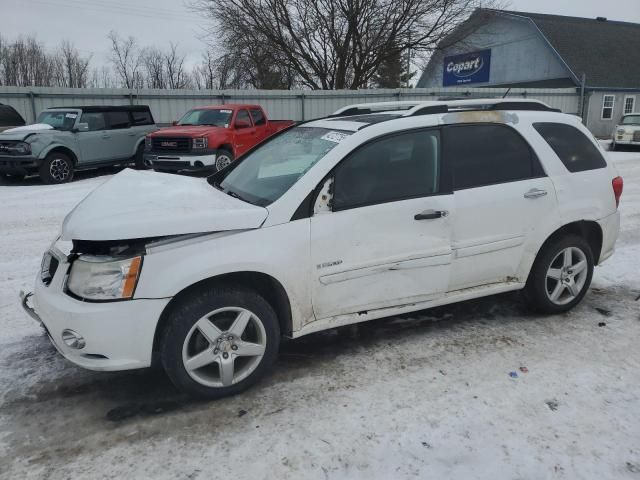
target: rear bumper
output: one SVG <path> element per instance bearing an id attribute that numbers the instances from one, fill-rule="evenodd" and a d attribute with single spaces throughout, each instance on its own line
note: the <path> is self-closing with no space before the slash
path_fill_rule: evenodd
<path id="1" fill-rule="evenodd" d="M 181 154 L 172 155 L 167 153 L 149 152 L 144 154 L 144 160 L 145 164 L 155 169 L 160 170 L 176 172 L 188 171 L 189 172 L 204 170 L 209 171 L 215 170 L 215 163 L 217 150 L 203 155 Z"/>
<path id="2" fill-rule="evenodd" d="M 601 227 L 603 234 L 602 246 L 600 256 L 596 261 L 596 264 L 601 264 L 613 254 L 615 250 L 615 244 L 619 235 L 620 227 L 620 214 L 617 209 L 616 212 L 602 219 L 598 220 L 598 223 Z"/>
<path id="3" fill-rule="evenodd" d="M 0 158 L 0 173 L 24 175 L 37 171 L 39 166 L 39 162 L 37 158 L 30 156 L 14 156 L 2 155 Z"/>

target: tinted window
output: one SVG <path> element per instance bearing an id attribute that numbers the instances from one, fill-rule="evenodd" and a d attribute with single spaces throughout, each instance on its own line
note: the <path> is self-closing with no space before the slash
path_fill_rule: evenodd
<path id="1" fill-rule="evenodd" d="M 519 180 L 541 176 L 543 173 L 538 161 L 529 146 L 519 134 L 509 127 L 498 125 L 463 125 L 447 127 L 445 131 L 444 157 L 452 167 L 454 189 L 463 189 Z"/>
<path id="2" fill-rule="evenodd" d="M 23 118 L 19 115 L 17 111 L 10 106 L 0 104 L 0 127 L 9 126 L 21 126 L 25 124 Z"/>
<path id="3" fill-rule="evenodd" d="M 153 119 L 149 111 L 132 111 L 133 125 L 150 125 L 154 123 Z"/>
<path id="4" fill-rule="evenodd" d="M 84 123 L 88 124 L 89 130 L 90 131 L 102 130 L 106 128 L 106 124 L 104 116 L 104 113 L 95 112 L 97 113 L 83 113 L 80 120 L 80 123 Z"/>
<path id="5" fill-rule="evenodd" d="M 251 121 L 247 110 L 241 110 L 237 112 L 236 120 L 236 124 L 241 123 L 247 124 L 251 125 Z"/>
<path id="6" fill-rule="evenodd" d="M 256 109 L 251 109 L 250 112 L 254 122 L 254 125 L 258 126 L 260 125 L 264 125 L 266 122 L 266 120 L 262 110 Z"/>
<path id="7" fill-rule="evenodd" d="M 433 194 L 438 192 L 439 178 L 439 167 L 440 135 L 438 130 L 420 131 L 400 134 L 374 141 L 357 150 L 340 164 L 335 171 L 333 205 L 336 210 Z"/>
<path id="8" fill-rule="evenodd" d="M 121 129 L 130 127 L 130 122 L 129 113 L 125 111 L 112 111 L 107 113 L 109 121 L 110 127 L 113 129 Z"/>
<path id="9" fill-rule="evenodd" d="M 606 167 L 606 163 L 601 153 L 589 138 L 576 128 L 569 125 L 557 123 L 535 123 L 534 127 L 550 146 L 561 160 L 567 169 L 571 172 L 578 172 Z"/>

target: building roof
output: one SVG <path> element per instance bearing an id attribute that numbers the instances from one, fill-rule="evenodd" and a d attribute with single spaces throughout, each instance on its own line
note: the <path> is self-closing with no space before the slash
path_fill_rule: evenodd
<path id="1" fill-rule="evenodd" d="M 541 33 L 556 51 L 571 71 L 578 85 L 583 73 L 586 75 L 586 86 L 591 88 L 636 89 L 640 88 L 640 24 L 607 20 L 603 18 L 596 19 L 500 10 L 491 10 L 485 9 L 484 13 L 490 13 L 527 18 L 534 23 Z"/>

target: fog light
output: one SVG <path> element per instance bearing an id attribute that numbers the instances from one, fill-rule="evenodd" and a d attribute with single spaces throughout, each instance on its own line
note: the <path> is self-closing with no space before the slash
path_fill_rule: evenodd
<path id="1" fill-rule="evenodd" d="M 75 349 L 80 349 L 84 348 L 85 344 L 86 344 L 84 338 L 76 332 L 70 329 L 66 329 L 62 331 L 62 338 L 65 344 L 69 347 Z"/>

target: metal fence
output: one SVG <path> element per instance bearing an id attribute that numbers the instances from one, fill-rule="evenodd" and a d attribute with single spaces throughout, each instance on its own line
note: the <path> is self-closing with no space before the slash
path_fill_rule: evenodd
<path id="1" fill-rule="evenodd" d="M 57 106 L 138 104 L 149 105 L 157 123 L 165 125 L 179 118 L 190 108 L 209 104 L 240 103 L 260 103 L 272 119 L 305 120 L 325 116 L 343 106 L 356 103 L 408 100 L 434 100 L 450 98 L 508 97 L 538 99 L 566 113 L 577 114 L 580 109 L 580 96 L 574 88 L 560 89 L 452 88 L 442 89 L 427 88 L 318 91 L 292 90 L 170 90 L 148 89 L 131 90 L 127 89 L 87 89 L 32 87 L 0 87 L 0 102 L 14 106 L 28 122 L 34 122 L 39 112 L 47 108 Z"/>

